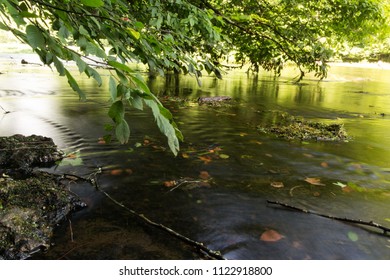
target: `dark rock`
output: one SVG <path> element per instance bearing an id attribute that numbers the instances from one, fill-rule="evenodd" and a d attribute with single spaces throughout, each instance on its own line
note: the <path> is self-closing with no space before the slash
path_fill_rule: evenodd
<path id="1" fill-rule="evenodd" d="M 8 137 L 0 137 L 0 168 L 29 170 L 34 167 L 39 166 L 48 166 L 52 165 L 57 161 L 61 159 L 63 155 L 61 151 L 58 150 L 52 139 L 47 137 L 34 135 L 29 136 L 25 136 L 18 134 Z"/>
<path id="2" fill-rule="evenodd" d="M 52 139 L 46 137 L 33 135 L 29 136 L 15 135 L 10 137 L 0 137 L 0 255 L 0 259 L 25 259 L 35 252 L 50 247 L 50 239 L 55 226 L 72 212 L 86 206 L 77 196 L 69 191 L 68 186 L 62 183 L 59 176 L 32 169 L 36 167 L 47 166 L 53 164 L 62 157 L 62 153 L 58 150 Z"/>

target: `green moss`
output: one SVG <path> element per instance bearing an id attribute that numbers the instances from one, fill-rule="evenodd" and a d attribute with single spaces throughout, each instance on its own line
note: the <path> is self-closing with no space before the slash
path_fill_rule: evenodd
<path id="1" fill-rule="evenodd" d="M 11 137 L 0 137 L 0 147 L 4 151 L 0 156 L 0 259 L 25 259 L 33 252 L 43 247 L 47 248 L 54 228 L 69 212 L 79 207 L 85 206 L 75 195 L 70 193 L 67 187 L 59 181 L 57 176 L 36 170 L 34 167 L 44 166 L 60 158 L 61 154 L 53 143 L 52 139 L 35 135 L 29 136 L 15 135 Z"/>
<path id="2" fill-rule="evenodd" d="M 348 141 L 349 139 L 348 135 L 345 129 L 343 124 L 336 123 L 328 124 L 317 122 L 307 121 L 302 118 L 298 118 L 290 115 L 286 113 L 276 112 L 276 116 L 272 119 L 276 120 L 274 123 L 260 126 L 258 126 L 259 131 L 266 133 L 270 133 L 278 137 L 283 138 L 290 140 L 295 140 L 308 141 L 312 140 L 319 141 Z"/>

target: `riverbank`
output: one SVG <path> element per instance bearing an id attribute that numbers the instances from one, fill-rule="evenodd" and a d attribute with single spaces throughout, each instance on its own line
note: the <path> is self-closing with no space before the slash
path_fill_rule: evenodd
<path id="1" fill-rule="evenodd" d="M 39 170 L 39 167 L 52 165 L 62 158 L 62 154 L 50 138 L 34 135 L 26 137 L 21 135 L 15 135 L 8 137 L 0 137 L 0 148 L 2 152 L 0 156 L 0 259 L 10 260 L 25 259 L 37 252 L 47 250 L 50 246 L 50 240 L 57 224 L 65 219 L 71 212 L 86 206 L 76 195 L 69 191 L 67 184 L 60 177 Z"/>

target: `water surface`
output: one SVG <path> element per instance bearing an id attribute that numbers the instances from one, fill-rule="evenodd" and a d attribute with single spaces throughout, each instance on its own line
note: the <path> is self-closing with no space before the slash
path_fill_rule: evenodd
<path id="1" fill-rule="evenodd" d="M 109 106 L 107 88 L 98 88 L 92 80 L 83 79 L 80 84 L 87 93 L 88 100 L 82 103 L 69 88 L 65 79 L 40 66 L 20 67 L 17 59 L 7 58 L 8 68 L 0 77 L 0 105 L 12 113 L 0 115 L 0 135 L 25 134 L 39 134 L 51 137 L 65 152 L 76 152 L 77 158 L 68 160 L 50 171 L 75 173 L 84 177 L 102 167 L 103 173 L 98 177 L 100 187 L 123 205 L 140 213 L 220 252 L 227 259 L 390 259 L 390 238 L 376 230 L 267 204 L 267 200 L 274 200 L 325 214 L 377 222 L 390 228 L 390 131 L 390 86 L 388 70 L 345 67 L 333 67 L 328 78 L 321 82 L 309 77 L 300 84 L 291 82 L 295 74 L 287 72 L 277 79 L 266 73 L 256 76 L 239 72 L 227 74 L 222 81 L 206 75 L 200 88 L 195 79 L 188 76 L 149 79 L 149 85 L 173 113 L 185 137 L 180 153 L 176 158 L 167 150 L 166 140 L 159 132 L 149 111 L 129 110 L 127 115 L 131 130 L 130 144 L 120 146 L 116 143 L 104 144 L 98 139 L 105 134 L 104 124 L 111 122 L 106 115 Z M 51 250 L 32 257 L 39 259 L 195 259 L 200 257 L 196 250 L 161 230 L 148 226 L 86 183 L 69 186 L 89 204 L 88 208 L 74 214 L 56 229 Z M 289 141 L 258 132 L 257 126 L 270 122 L 275 111 L 286 112 L 292 115 L 315 121 L 343 123 L 352 140 L 348 142 L 311 142 Z M 227 95 L 234 99 L 228 106 L 216 107 L 199 106 L 192 101 L 202 96 L 214 96 Z M 278 232 L 283 238 L 273 242 L 261 240 L 262 234 L 270 230 Z M 322 185 L 315 185 L 305 182 L 307 178 L 319 179 Z M 168 187 L 171 181 L 182 182 L 177 188 Z M 283 188 L 275 188 L 275 183 L 283 183 Z"/>

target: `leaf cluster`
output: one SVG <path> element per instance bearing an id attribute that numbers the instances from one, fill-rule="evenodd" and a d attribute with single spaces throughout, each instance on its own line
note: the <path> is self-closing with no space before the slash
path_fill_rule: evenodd
<path id="1" fill-rule="evenodd" d="M 317 1 L 295 0 L 243 0 L 239 1 L 235 0 L 224 1 L 220 0 L 204 1 L 221 18 L 215 24 L 220 26 L 222 32 L 232 39 L 232 50 L 236 50 L 236 59 L 243 63 L 250 62 L 254 71 L 258 71 L 260 67 L 280 74 L 285 64 L 289 62 L 296 64 L 301 71 L 300 80 L 308 72 L 314 72 L 320 78 L 326 78 L 328 67 L 328 63 L 343 42 L 348 42 L 352 44 L 363 44 L 383 33 L 383 27 L 386 21 L 385 4 L 376 0 L 323 0 Z"/>
<path id="2" fill-rule="evenodd" d="M 101 75 L 94 66 L 106 67 L 110 69 L 109 86 L 112 104 L 108 114 L 113 120 L 117 138 L 122 143 L 126 143 L 130 135 L 130 128 L 124 116 L 128 105 L 141 110 L 144 103 L 151 108 L 159 128 L 167 136 L 169 146 L 175 155 L 179 149 L 179 140 L 184 139 L 174 121 L 172 115 L 153 94 L 140 76 L 128 66 L 129 62 L 139 62 L 149 65 L 149 70 L 162 75 L 167 71 L 183 72 L 193 74 L 198 78 L 202 70 L 219 73 L 214 61 L 222 49 L 219 45 L 220 36 L 211 23 L 209 14 L 186 1 L 176 0 L 163 1 L 157 0 L 137 0 L 133 1 L 115 0 L 67 0 L 63 1 L 53 0 L 0 0 L 0 28 L 11 32 L 20 40 L 30 45 L 44 64 L 54 67 L 60 75 L 66 77 L 72 89 L 77 92 L 83 101 L 87 97 L 75 78 L 65 65 L 64 61 L 74 61 L 80 72 L 96 80 L 100 87 L 103 83 Z"/>

